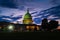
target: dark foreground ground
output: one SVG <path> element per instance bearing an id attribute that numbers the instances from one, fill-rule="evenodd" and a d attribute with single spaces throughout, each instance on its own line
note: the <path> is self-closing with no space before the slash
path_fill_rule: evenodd
<path id="1" fill-rule="evenodd" d="M 15 39 L 58 39 L 59 38 L 60 40 L 59 36 L 60 38 L 60 33 L 58 32 L 0 32 L 0 39 L 12 39 L 10 38 Z"/>

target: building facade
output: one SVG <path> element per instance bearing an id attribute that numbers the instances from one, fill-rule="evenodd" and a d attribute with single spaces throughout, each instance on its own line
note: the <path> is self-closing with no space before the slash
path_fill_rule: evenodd
<path id="1" fill-rule="evenodd" d="M 3 26 L 3 31 L 7 32 L 6 31 L 9 31 L 10 32 L 12 31 L 12 32 L 39 31 L 40 30 L 40 25 L 33 24 L 33 20 L 32 20 L 32 17 L 31 14 L 29 13 L 29 9 L 27 9 L 27 13 L 24 15 L 24 19 L 22 20 L 23 21 L 23 24 L 19 24 L 19 22 L 17 24 L 14 24 L 14 23 L 13 24 L 12 23 L 5 23 L 3 22 L 4 24 L 1 25 Z M 4 27 L 3 25 L 5 25 Z M 6 25 L 5 24 L 6 24 Z"/>

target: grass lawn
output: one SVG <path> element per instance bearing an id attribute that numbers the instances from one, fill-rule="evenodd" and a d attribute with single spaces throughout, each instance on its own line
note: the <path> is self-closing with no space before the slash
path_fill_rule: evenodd
<path id="1" fill-rule="evenodd" d="M 24 38 L 29 39 L 33 38 L 35 39 L 39 39 L 42 38 L 40 39 L 47 38 L 55 38 L 59 36 L 60 36 L 60 33 L 54 32 L 0 32 L 0 39 L 1 37 L 4 38 L 19 38 L 23 39 Z"/>

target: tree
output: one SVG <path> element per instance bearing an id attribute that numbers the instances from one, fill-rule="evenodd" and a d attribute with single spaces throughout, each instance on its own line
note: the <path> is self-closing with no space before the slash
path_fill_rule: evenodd
<path id="1" fill-rule="evenodd" d="M 49 30 L 54 29 L 58 27 L 58 21 L 51 20 L 49 23 Z"/>
<path id="2" fill-rule="evenodd" d="M 42 21 L 42 25 L 41 26 L 43 30 L 44 28 L 44 30 L 48 28 L 48 21 L 45 17 Z"/>

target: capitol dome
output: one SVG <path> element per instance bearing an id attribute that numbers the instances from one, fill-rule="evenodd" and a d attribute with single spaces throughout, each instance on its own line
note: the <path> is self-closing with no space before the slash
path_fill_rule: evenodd
<path id="1" fill-rule="evenodd" d="M 32 17 L 30 13 L 29 14 L 29 10 L 26 11 L 28 12 L 24 15 L 23 24 L 32 24 Z"/>
<path id="2" fill-rule="evenodd" d="M 26 13 L 24 17 L 24 19 L 32 19 L 32 18 L 31 14 L 27 13 Z"/>

